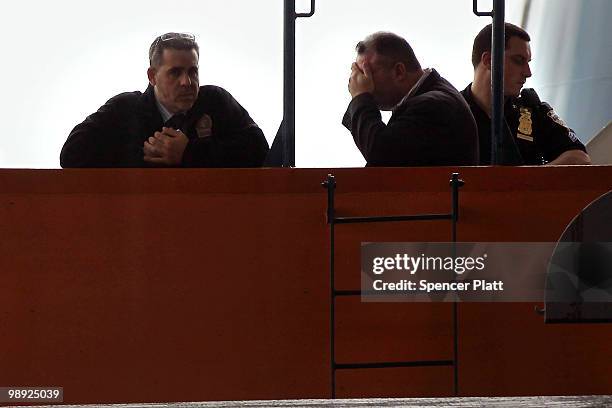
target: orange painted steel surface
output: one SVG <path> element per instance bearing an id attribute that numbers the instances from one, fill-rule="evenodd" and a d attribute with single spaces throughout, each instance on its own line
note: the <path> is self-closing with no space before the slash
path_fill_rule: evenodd
<path id="1" fill-rule="evenodd" d="M 283 169 L 227 170 L 0 170 L 0 386 L 64 386 L 65 403 L 111 403 L 330 397 L 329 312 L 329 234 L 325 219 L 326 193 L 319 183 L 332 171 L 338 184 L 336 206 L 338 216 L 391 215 L 450 211 L 449 175 L 458 169 L 466 183 L 460 194 L 459 241 L 555 241 L 579 210 L 612 188 L 612 167 L 556 168 Z M 612 325 L 545 325 L 532 304 L 482 304 L 459 304 L 459 390 L 461 395 L 612 394 Z M 336 358 L 339 363 L 452 359 L 452 304 L 363 304 L 356 298 L 339 298 L 336 313 Z M 370 396 L 450 396 L 453 392 L 453 367 L 415 367 L 386 369 L 340 370 L 337 375 L 337 397 Z M 336 231 L 336 289 L 359 289 L 360 241 L 450 241 L 449 221 L 421 221 L 389 224 L 339 225 Z"/>

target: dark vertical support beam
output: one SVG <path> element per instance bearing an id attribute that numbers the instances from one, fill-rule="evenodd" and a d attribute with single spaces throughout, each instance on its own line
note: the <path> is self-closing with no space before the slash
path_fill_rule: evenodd
<path id="1" fill-rule="evenodd" d="M 284 0 L 284 68 L 283 99 L 284 103 L 283 110 L 283 122 L 281 132 L 282 135 L 283 167 L 295 167 L 295 25 L 296 21 L 295 4 L 295 0 Z"/>
<path id="2" fill-rule="evenodd" d="M 452 198 L 451 196 L 452 204 L 452 242 L 456 242 L 456 224 L 459 219 L 459 188 L 464 185 L 464 181 L 459 178 L 459 173 L 452 173 L 450 183 L 452 190 Z"/>
<path id="3" fill-rule="evenodd" d="M 504 39 L 505 33 L 505 0 L 493 0 L 493 11 L 489 12 L 482 12 L 478 11 L 478 0 L 473 0 L 473 11 L 475 15 L 493 17 L 492 36 L 492 70 L 491 87 L 492 103 L 491 150 L 491 164 L 499 164 L 501 159 L 502 141 L 502 137 L 504 128 L 504 101 L 503 88 L 504 66 L 505 43 Z"/>
<path id="4" fill-rule="evenodd" d="M 492 58 L 492 79 L 491 83 L 492 91 L 492 128 L 491 158 L 492 164 L 499 164 L 501 159 L 502 143 L 504 119 L 504 93 L 503 89 L 504 67 L 505 43 L 504 39 L 505 35 L 505 0 L 494 0 L 493 17 Z"/>
<path id="5" fill-rule="evenodd" d="M 295 4 L 295 0 L 284 0 L 284 68 L 283 73 L 284 77 L 283 86 L 283 120 L 279 131 L 282 141 L 282 167 L 295 167 L 295 49 L 296 19 L 312 17 L 315 12 L 315 0 L 310 0 L 310 11 L 306 13 L 296 13 Z"/>
<path id="6" fill-rule="evenodd" d="M 335 178 L 332 174 L 328 174 L 326 181 L 321 184 L 327 189 L 327 222 L 330 227 L 330 363 L 331 385 L 331 398 L 336 399 L 336 375 L 335 346 L 335 301 L 336 297 L 335 284 L 335 233 L 334 229 L 335 223 L 335 191 L 336 185 Z"/>
<path id="7" fill-rule="evenodd" d="M 452 229 L 453 257 L 456 257 L 457 227 L 457 223 L 459 219 L 459 189 L 465 184 L 464 181 L 459 178 L 459 173 L 453 173 L 450 182 L 452 191 L 451 194 L 452 208 L 451 217 Z M 453 333 L 453 392 L 455 396 L 459 395 L 459 352 L 458 317 L 458 299 L 454 300 L 452 309 Z"/>

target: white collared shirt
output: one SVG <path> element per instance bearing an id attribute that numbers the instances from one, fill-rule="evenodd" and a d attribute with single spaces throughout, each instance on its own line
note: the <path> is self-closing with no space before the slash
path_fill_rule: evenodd
<path id="1" fill-rule="evenodd" d="M 157 98 L 156 92 L 154 93 L 155 97 L 156 104 L 160 113 L 162 117 L 163 123 L 165 123 L 174 115 L 166 109 L 159 101 Z"/>

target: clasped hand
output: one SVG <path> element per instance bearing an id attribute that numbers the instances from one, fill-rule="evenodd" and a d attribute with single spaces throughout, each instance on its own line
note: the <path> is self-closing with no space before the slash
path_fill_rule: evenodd
<path id="1" fill-rule="evenodd" d="M 148 138 L 144 143 L 143 149 L 144 151 L 144 161 L 161 166 L 177 166 L 181 164 L 184 151 L 189 140 L 185 134 L 181 131 L 170 128 L 163 127 L 161 132 L 155 132 L 153 136 Z"/>

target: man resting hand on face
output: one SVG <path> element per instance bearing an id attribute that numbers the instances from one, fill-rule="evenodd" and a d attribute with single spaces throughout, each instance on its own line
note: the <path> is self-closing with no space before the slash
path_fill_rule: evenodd
<path id="1" fill-rule="evenodd" d="M 476 124 L 468 106 L 456 89 L 433 69 L 422 69 L 412 49 L 406 40 L 392 33 L 380 32 L 371 35 L 357 45 L 357 59 L 352 65 L 348 87 L 352 98 L 343 119 L 343 125 L 352 132 L 355 143 L 365 158 L 368 166 L 431 166 L 476 165 L 478 161 L 478 144 Z M 382 120 L 380 110 L 393 111 L 387 125 Z"/>

